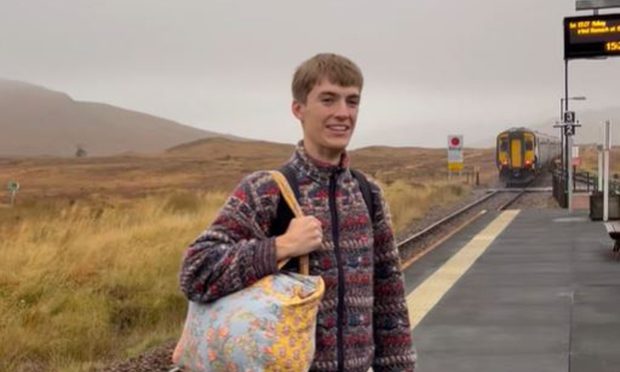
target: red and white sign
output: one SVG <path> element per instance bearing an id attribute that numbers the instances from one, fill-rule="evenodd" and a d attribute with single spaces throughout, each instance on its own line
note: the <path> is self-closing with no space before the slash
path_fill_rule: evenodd
<path id="1" fill-rule="evenodd" d="M 450 172 L 458 171 L 459 173 L 463 167 L 463 154 L 462 150 L 463 144 L 463 135 L 448 135 L 448 168 Z"/>
<path id="2" fill-rule="evenodd" d="M 449 135 L 448 138 L 448 149 L 452 150 L 455 149 L 462 149 L 463 143 L 463 136 L 461 135 Z"/>

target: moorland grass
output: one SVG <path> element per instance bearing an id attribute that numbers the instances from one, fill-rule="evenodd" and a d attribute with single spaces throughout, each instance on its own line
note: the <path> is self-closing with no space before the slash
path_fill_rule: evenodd
<path id="1" fill-rule="evenodd" d="M 188 244 L 210 223 L 225 200 L 226 193 L 207 193 L 175 192 L 167 195 L 104 203 L 46 200 L 0 209 L 0 359 L 1 371 L 84 371 L 112 360 L 133 356 L 153 346 L 178 337 L 186 311 L 186 302 L 178 288 L 178 273 L 182 254 Z M 413 184 L 397 181 L 384 186 L 397 232 L 423 216 L 433 205 L 449 203 L 461 197 L 466 189 L 458 184 L 439 183 Z"/>

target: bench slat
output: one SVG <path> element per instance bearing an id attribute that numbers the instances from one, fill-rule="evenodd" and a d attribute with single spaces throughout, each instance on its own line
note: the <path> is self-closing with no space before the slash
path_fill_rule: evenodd
<path id="1" fill-rule="evenodd" d="M 619 232 L 620 232 L 620 222 L 607 222 L 605 223 L 604 224 L 606 229 L 608 233 Z"/>

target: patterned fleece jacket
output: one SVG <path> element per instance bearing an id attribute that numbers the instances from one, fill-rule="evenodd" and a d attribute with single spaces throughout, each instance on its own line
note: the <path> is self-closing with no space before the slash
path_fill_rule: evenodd
<path id="1" fill-rule="evenodd" d="M 300 193 L 300 204 L 305 215 L 314 215 L 323 225 L 324 247 L 310 255 L 310 275 L 321 275 L 325 283 L 325 293 L 319 307 L 316 334 L 316 350 L 311 371 L 338 371 L 367 372 L 371 365 L 375 371 L 414 371 L 416 356 L 412 343 L 404 292 L 404 284 L 387 205 L 377 184 L 370 180 L 376 212 L 374 227 L 358 184 L 347 168 L 348 159 L 344 155 L 340 166 L 324 164 L 308 157 L 301 142 L 288 164 L 296 172 Z M 250 285 L 263 277 L 277 272 L 275 245 L 275 238 L 268 235 L 275 216 L 280 197 L 279 189 L 268 172 L 261 171 L 252 174 L 243 179 L 228 199 L 210 227 L 191 244 L 185 255 L 180 276 L 181 288 L 190 301 L 209 302 Z"/>

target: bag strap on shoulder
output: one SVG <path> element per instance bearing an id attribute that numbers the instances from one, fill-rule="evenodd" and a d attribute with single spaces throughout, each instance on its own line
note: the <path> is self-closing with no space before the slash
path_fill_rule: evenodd
<path id="1" fill-rule="evenodd" d="M 297 178 L 294 171 L 291 167 L 285 165 L 278 170 L 284 175 L 290 186 L 297 200 L 299 200 L 300 196 L 299 186 L 298 185 Z"/>
<path id="2" fill-rule="evenodd" d="M 364 199 L 366 205 L 369 212 L 371 221 L 375 222 L 375 211 L 376 213 L 375 205 L 372 194 L 372 191 L 370 183 L 366 177 L 363 173 L 355 169 L 350 168 L 350 173 L 351 171 L 353 177 L 357 180 Z"/>
<path id="3" fill-rule="evenodd" d="M 271 225 L 270 236 L 278 236 L 285 233 L 292 218 L 294 218 L 294 214 L 284 199 L 281 194 L 280 200 L 277 207 L 276 216 Z M 300 193 L 297 181 L 293 170 L 286 166 L 282 166 L 279 170 L 285 177 L 297 200 L 299 200 Z"/>
<path id="4" fill-rule="evenodd" d="M 279 188 L 281 196 L 281 202 L 278 204 L 282 204 L 282 200 L 284 200 L 284 204 L 288 207 L 289 213 L 296 217 L 303 217 L 303 212 L 298 202 L 298 197 L 299 193 L 294 191 L 283 172 L 277 171 L 272 171 L 271 173 Z M 304 275 L 309 275 L 309 255 L 308 254 L 298 257 L 298 271 Z M 291 260 L 287 259 L 278 263 L 278 267 L 281 269 Z M 292 217 L 286 222 L 289 223 Z"/>

